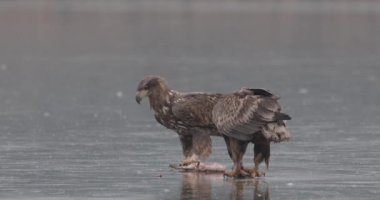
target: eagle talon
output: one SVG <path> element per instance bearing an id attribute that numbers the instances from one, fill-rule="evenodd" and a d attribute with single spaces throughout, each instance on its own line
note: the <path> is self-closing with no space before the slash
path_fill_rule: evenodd
<path id="1" fill-rule="evenodd" d="M 223 173 L 223 177 L 227 177 L 240 178 L 251 177 L 250 173 L 247 173 L 245 170 L 241 169 L 242 170 L 230 171 L 226 171 Z"/>
<path id="2" fill-rule="evenodd" d="M 256 177 L 265 177 L 265 172 L 261 172 L 257 170 L 253 170 L 252 174 L 251 172 L 251 177 L 255 178 Z"/>
<path id="3" fill-rule="evenodd" d="M 232 171 L 226 171 L 223 173 L 223 177 L 235 177 L 236 176 L 236 172 Z"/>
<path id="4" fill-rule="evenodd" d="M 243 168 L 242 166 L 242 171 L 246 172 L 244 173 L 252 174 L 254 172 L 254 168 Z"/>
<path id="5" fill-rule="evenodd" d="M 199 167 L 200 163 L 200 161 L 198 160 L 186 160 L 182 161 L 179 165 L 181 167 L 185 167 L 190 165 L 196 163 L 197 169 Z"/>
<path id="6" fill-rule="evenodd" d="M 258 177 L 265 177 L 266 173 L 265 175 L 265 172 L 263 172 L 259 171 L 254 168 L 242 168 L 242 172 L 243 171 L 248 174 L 248 176 L 253 178 Z"/>

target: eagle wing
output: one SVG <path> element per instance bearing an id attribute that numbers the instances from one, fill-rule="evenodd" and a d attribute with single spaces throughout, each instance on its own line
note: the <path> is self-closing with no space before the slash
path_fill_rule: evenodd
<path id="1" fill-rule="evenodd" d="M 278 121 L 289 120 L 290 118 L 287 114 L 281 113 L 281 107 L 277 100 L 278 98 L 265 90 L 259 89 L 245 89 L 232 94 L 227 95 L 223 98 L 215 105 L 212 113 L 214 122 L 219 131 L 226 136 L 233 137 L 239 140 L 250 141 L 254 139 L 260 131 L 264 137 L 269 140 L 273 140 L 271 134 L 276 133 L 267 130 L 274 130 Z M 270 128 L 266 127 L 271 124 Z M 273 136 L 274 141 L 279 138 L 275 139 Z"/>
<path id="2" fill-rule="evenodd" d="M 173 103 L 172 108 L 172 112 L 176 119 L 179 123 L 185 126 L 192 127 L 199 127 L 208 128 L 215 127 L 212 120 L 212 112 L 213 108 L 217 101 L 220 95 L 216 94 L 198 93 L 186 93 L 177 98 Z"/>

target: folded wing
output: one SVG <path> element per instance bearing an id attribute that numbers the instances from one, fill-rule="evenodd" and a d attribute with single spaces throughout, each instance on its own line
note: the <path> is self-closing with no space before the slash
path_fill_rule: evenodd
<path id="1" fill-rule="evenodd" d="M 290 116 L 284 113 L 281 113 L 281 107 L 277 100 L 278 98 L 266 90 L 258 89 L 244 89 L 226 96 L 220 99 L 213 109 L 213 120 L 216 126 L 221 133 L 227 136 L 235 138 L 239 140 L 250 141 L 252 140 L 260 134 L 270 141 L 280 141 L 289 138 L 289 133 L 283 133 L 286 134 L 282 136 L 277 132 L 286 130 L 283 120 L 290 120 Z"/>

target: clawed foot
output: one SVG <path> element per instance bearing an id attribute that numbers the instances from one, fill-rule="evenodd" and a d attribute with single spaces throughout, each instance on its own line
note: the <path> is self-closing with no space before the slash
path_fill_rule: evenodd
<path id="1" fill-rule="evenodd" d="M 263 177 L 265 176 L 265 172 L 261 172 L 253 168 L 254 169 L 250 169 L 242 168 L 243 169 L 236 171 L 238 172 L 233 171 L 229 172 L 225 172 L 224 175 L 224 176 L 231 177 L 242 178 L 240 177 L 246 178 L 244 177 L 252 178 L 259 177 Z"/>
<path id="2" fill-rule="evenodd" d="M 261 172 L 257 170 L 255 170 L 251 173 L 251 177 L 255 178 L 256 177 L 264 177 L 265 176 L 265 172 Z"/>
<path id="3" fill-rule="evenodd" d="M 186 159 L 182 161 L 179 165 L 181 167 L 183 167 L 188 166 L 192 164 L 197 164 L 195 165 L 199 166 L 200 162 L 199 160 L 190 159 Z"/>
<path id="4" fill-rule="evenodd" d="M 184 160 L 178 164 L 170 164 L 169 167 L 176 169 L 194 168 L 195 169 L 199 167 L 200 163 L 200 161 L 198 160 L 193 159 L 189 158 Z"/>
<path id="5" fill-rule="evenodd" d="M 250 173 L 248 173 L 245 171 L 241 169 L 239 170 L 229 171 L 225 171 L 223 176 L 225 177 L 229 177 L 240 178 L 250 177 Z"/>
<path id="6" fill-rule="evenodd" d="M 263 177 L 265 176 L 265 172 L 261 172 L 256 169 L 258 168 L 253 167 L 255 168 L 246 168 L 242 167 L 242 171 L 243 170 L 247 173 L 249 173 L 252 178 L 259 177 Z"/>

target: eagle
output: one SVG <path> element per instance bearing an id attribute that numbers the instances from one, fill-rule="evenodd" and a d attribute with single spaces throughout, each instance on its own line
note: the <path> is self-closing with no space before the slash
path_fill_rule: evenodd
<path id="1" fill-rule="evenodd" d="M 218 100 L 212 111 L 213 121 L 219 132 L 223 135 L 229 155 L 233 162 L 234 166 L 232 172 L 225 172 L 224 176 L 237 177 L 243 177 L 247 176 L 254 177 L 258 177 L 266 174 L 258 171 L 260 162 L 265 161 L 267 168 L 269 164 L 270 150 L 270 143 L 284 141 L 290 139 L 290 134 L 285 125 L 285 120 L 289 120 L 292 118 L 287 114 L 281 112 L 281 107 L 278 101 L 279 98 L 266 90 L 260 89 L 255 89 L 243 88 L 238 91 L 224 96 Z M 242 159 L 249 143 L 254 143 L 254 169 L 245 169 L 242 164 Z"/>
<path id="2" fill-rule="evenodd" d="M 222 96 L 222 94 L 216 93 L 206 93 L 196 92 L 186 93 L 180 92 L 170 89 L 165 80 L 159 76 L 151 75 L 152 76 L 147 76 L 138 84 L 136 96 L 137 103 L 141 102 L 142 98 L 148 97 L 150 106 L 154 112 L 154 116 L 157 122 L 169 129 L 173 130 L 178 134 L 182 147 L 184 158 L 180 163 L 179 166 L 187 166 L 194 163 L 199 164 L 201 160 L 206 159 L 212 152 L 212 144 L 210 136 L 221 136 L 221 135 L 212 121 L 212 110 L 214 106 Z"/>
<path id="3" fill-rule="evenodd" d="M 178 134 L 182 147 L 184 158 L 178 166 L 188 166 L 195 163 L 198 167 L 201 160 L 208 158 L 212 151 L 212 147 L 211 136 L 222 136 L 227 146 L 228 153 L 234 164 L 232 172 L 224 171 L 224 175 L 231 177 L 250 176 L 252 177 L 264 175 L 258 171 L 258 165 L 264 160 L 268 167 L 269 162 L 270 148 L 270 143 L 283 141 L 289 139 L 290 135 L 285 126 L 284 120 L 290 120 L 289 115 L 281 112 L 281 108 L 278 102 L 278 97 L 266 90 L 262 89 L 256 89 L 242 88 L 236 92 L 223 94 L 219 93 L 191 92 L 180 92 L 170 89 L 166 81 L 160 76 L 152 75 L 146 77 L 138 83 L 136 95 L 136 100 L 139 104 L 144 97 L 148 97 L 150 106 L 154 113 L 155 119 L 163 126 L 174 131 Z M 254 157 L 255 167 L 252 169 L 245 169 L 242 164 L 242 158 L 249 143 L 254 143 Z"/>

